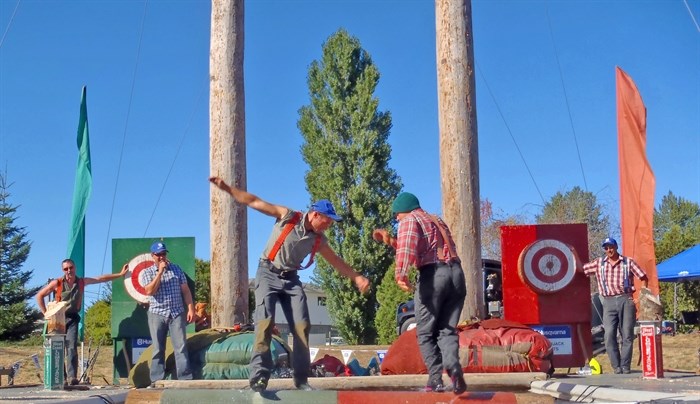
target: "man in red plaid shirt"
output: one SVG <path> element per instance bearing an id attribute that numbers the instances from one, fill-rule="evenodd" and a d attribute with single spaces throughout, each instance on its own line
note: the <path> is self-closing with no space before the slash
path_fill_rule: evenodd
<path id="1" fill-rule="evenodd" d="M 466 284 L 459 258 L 455 252 L 456 248 L 448 227 L 440 217 L 430 215 L 421 208 L 418 199 L 412 194 L 404 192 L 398 195 L 392 205 L 392 210 L 399 222 L 397 239 L 390 236 L 386 230 L 378 229 L 373 232 L 374 239 L 396 248 L 396 267 L 395 278 L 398 285 L 403 291 L 412 291 L 412 286 L 407 276 L 411 270 L 418 270 L 418 278 L 414 298 L 416 313 L 416 332 L 420 350 L 429 374 L 427 391 L 445 391 L 442 381 L 443 369 L 447 371 L 453 384 L 454 394 L 462 394 L 467 388 L 458 354 L 459 346 L 458 336 L 456 328 L 466 295 Z"/>
<path id="2" fill-rule="evenodd" d="M 648 279 L 644 270 L 632 259 L 619 254 L 616 240 L 612 238 L 606 238 L 602 244 L 606 254 L 588 263 L 583 266 L 584 274 L 596 277 L 599 292 L 602 298 L 605 347 L 615 374 L 630 373 L 630 369 L 633 349 L 634 331 L 636 320 L 636 309 L 633 297 L 635 289 L 632 277 L 635 276 L 641 280 L 644 288 L 648 287 Z M 617 339 L 618 327 L 622 338 L 620 350 Z"/>

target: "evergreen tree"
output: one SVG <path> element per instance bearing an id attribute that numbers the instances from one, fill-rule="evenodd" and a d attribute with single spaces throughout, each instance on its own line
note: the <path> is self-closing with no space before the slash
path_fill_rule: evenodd
<path id="1" fill-rule="evenodd" d="M 402 187 L 400 179 L 389 164 L 391 150 L 388 140 L 391 127 L 391 113 L 378 111 L 379 100 L 372 95 L 381 76 L 369 55 L 361 46 L 359 40 L 341 28 L 323 44 L 321 60 L 313 61 L 309 69 L 307 81 L 310 95 L 310 104 L 300 108 L 298 126 L 305 141 L 301 148 L 302 156 L 309 167 L 305 179 L 311 198 L 315 200 L 325 198 L 331 200 L 344 220 L 326 231 L 330 246 L 354 268 L 368 278 L 374 286 L 367 295 L 360 295 L 351 283 L 341 277 L 320 257 L 317 263 L 313 278 L 328 294 L 327 307 L 340 333 L 348 343 L 373 343 L 377 337 L 373 319 L 377 308 L 376 287 L 393 261 L 393 257 L 386 248 L 373 240 L 371 234 L 375 228 L 386 228 L 392 225 L 391 203 Z"/>
<path id="2" fill-rule="evenodd" d="M 395 281 L 395 265 L 391 265 L 386 272 L 382 281 L 377 290 L 377 300 L 379 305 L 374 322 L 378 335 L 378 344 L 391 344 L 398 337 L 397 328 L 397 309 L 399 304 L 407 301 L 413 298 L 413 294 L 400 289 Z M 415 282 L 415 271 L 412 271 L 410 275 L 411 280 Z"/>
<path id="3" fill-rule="evenodd" d="M 15 224 L 18 206 L 11 205 L 9 200 L 10 194 L 6 174 L 0 173 L 0 340 L 19 340 L 33 332 L 35 321 L 41 317 L 39 311 L 31 307 L 26 301 L 31 298 L 37 293 L 39 287 L 27 288 L 26 284 L 31 278 L 33 271 L 22 271 L 21 267 L 29 255 L 31 243 L 27 238 L 26 229 Z"/>

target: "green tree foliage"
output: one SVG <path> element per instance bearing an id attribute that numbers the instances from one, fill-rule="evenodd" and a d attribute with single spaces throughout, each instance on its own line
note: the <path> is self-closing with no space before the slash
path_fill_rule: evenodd
<path id="1" fill-rule="evenodd" d="M 196 303 L 202 302 L 207 304 L 207 310 L 211 315 L 211 272 L 210 261 L 203 260 L 195 257 L 195 271 L 196 275 L 195 284 L 195 291 L 194 298 Z M 255 305 L 254 291 L 249 288 L 249 304 L 248 321 L 252 323 L 252 315 Z"/>
<path id="2" fill-rule="evenodd" d="M 536 220 L 538 224 L 557 224 L 586 223 L 588 227 L 588 242 L 590 259 L 602 254 L 600 246 L 601 241 L 611 234 L 611 223 L 609 215 L 605 213 L 605 209 L 597 200 L 596 196 L 590 192 L 584 191 L 577 186 L 565 193 L 559 192 L 552 197 L 550 201 L 545 204 L 540 215 L 536 215 Z M 581 256 L 582 261 L 588 258 Z"/>
<path id="3" fill-rule="evenodd" d="M 391 265 L 385 274 L 380 285 L 377 287 L 377 300 L 379 305 L 374 322 L 378 336 L 378 344 L 391 344 L 398 336 L 396 328 L 397 327 L 396 316 L 397 308 L 400 303 L 408 301 L 413 297 L 411 293 L 401 290 L 397 285 L 395 281 L 395 265 Z"/>
<path id="4" fill-rule="evenodd" d="M 670 191 L 669 194 L 663 197 L 661 203 L 654 213 L 655 249 L 657 264 L 695 245 L 700 243 L 700 205 L 676 196 Z M 660 293 L 664 309 L 664 318 L 673 318 L 680 317 L 679 313 L 683 311 L 692 311 L 700 309 L 700 281 L 674 283 L 660 282 Z"/>
<path id="5" fill-rule="evenodd" d="M 300 150 L 309 168 L 305 177 L 308 190 L 312 199 L 330 199 L 344 219 L 326 231 L 330 246 L 354 268 L 363 274 L 376 286 L 389 268 L 393 258 L 386 248 L 372 240 L 371 233 L 374 228 L 390 228 L 392 220 L 390 203 L 403 186 L 395 170 L 389 168 L 391 148 L 387 141 L 392 126 L 390 112 L 378 112 L 379 100 L 373 96 L 380 74 L 369 55 L 361 46 L 359 40 L 341 29 L 334 34 L 323 44 L 321 60 L 312 61 L 307 79 L 311 104 L 301 107 L 298 126 L 305 141 Z M 327 307 L 341 335 L 350 343 L 373 343 L 377 337 L 373 321 L 377 305 L 375 287 L 366 295 L 360 295 L 348 280 L 339 276 L 323 259 L 318 259 L 313 278 L 328 294 Z"/>
<path id="6" fill-rule="evenodd" d="M 111 332 L 111 303 L 105 300 L 99 300 L 87 309 L 85 313 L 85 338 L 86 342 L 91 340 L 93 344 L 108 345 L 112 345 Z"/>
<path id="7" fill-rule="evenodd" d="M 206 261 L 195 257 L 195 290 L 194 297 L 195 303 L 202 302 L 207 304 L 209 309 L 211 294 L 211 280 L 210 261 Z"/>
<path id="8" fill-rule="evenodd" d="M 27 233 L 24 227 L 19 227 L 15 223 L 18 206 L 11 205 L 9 200 L 10 194 L 6 174 L 0 174 L 0 340 L 17 340 L 22 339 L 31 333 L 35 327 L 35 323 L 41 316 L 40 312 L 28 304 L 27 300 L 31 298 L 36 294 L 40 287 L 29 288 L 26 286 L 32 276 L 33 270 L 22 271 L 22 267 L 30 252 L 31 243 L 27 238 Z"/>

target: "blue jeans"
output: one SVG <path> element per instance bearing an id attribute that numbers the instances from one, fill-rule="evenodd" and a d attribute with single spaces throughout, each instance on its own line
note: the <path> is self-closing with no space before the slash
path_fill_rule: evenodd
<path id="1" fill-rule="evenodd" d="M 632 295 L 619 295 L 615 296 L 602 298 L 603 312 L 603 325 L 605 333 L 605 347 L 613 369 L 620 368 L 630 370 L 633 350 L 634 332 L 634 328 L 636 321 L 636 309 Z M 621 336 L 621 349 L 618 345 L 618 328 Z"/>
<path id="2" fill-rule="evenodd" d="M 185 311 L 174 318 L 167 317 L 152 313 L 148 311 L 148 324 L 151 336 L 153 353 L 150 371 L 150 380 L 153 382 L 164 379 L 165 375 L 165 357 L 166 339 L 169 331 L 174 351 L 177 375 L 178 380 L 192 380 L 192 372 L 189 365 L 189 357 L 186 345 L 186 324 Z"/>

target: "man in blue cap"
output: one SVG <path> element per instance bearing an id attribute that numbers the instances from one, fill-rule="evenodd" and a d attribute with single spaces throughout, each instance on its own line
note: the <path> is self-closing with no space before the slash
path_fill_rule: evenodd
<path id="1" fill-rule="evenodd" d="M 276 219 L 271 235 L 262 253 L 256 275 L 255 304 L 255 342 L 250 364 L 250 385 L 252 390 L 260 392 L 266 389 L 273 365 L 270 347 L 276 304 L 280 303 L 294 338 L 292 363 L 294 383 L 299 390 L 312 390 L 308 383 L 310 369 L 309 336 L 311 326 L 306 296 L 297 272 L 310 267 L 317 252 L 343 276 L 352 280 L 361 293 L 365 293 L 370 287 L 369 280 L 354 270 L 331 249 L 323 232 L 335 222 L 341 221 L 330 201 L 324 199 L 314 203 L 309 211 L 304 213 L 282 206 L 269 203 L 252 194 L 227 184 L 219 177 L 210 177 L 210 182 L 233 197 L 235 201 Z M 308 254 L 310 256 L 306 264 L 301 263 Z"/>
<path id="2" fill-rule="evenodd" d="M 426 390 L 440 392 L 445 390 L 442 381 L 443 368 L 450 377 L 455 395 L 463 393 L 467 388 L 459 358 L 459 340 L 456 328 L 466 295 L 466 283 L 454 242 L 448 227 L 443 220 L 424 211 L 415 195 L 405 192 L 397 196 L 392 205 L 392 210 L 399 222 L 397 238 L 391 237 L 385 229 L 378 229 L 373 232 L 373 239 L 385 243 L 396 249 L 395 279 L 399 287 L 405 291 L 413 290 L 407 275 L 413 270 L 418 270 L 418 279 L 414 296 L 416 319 L 416 332 L 419 347 L 429 375 Z"/>
<path id="3" fill-rule="evenodd" d="M 597 258 L 583 266 L 584 274 L 596 277 L 599 292 L 602 298 L 604 337 L 606 350 L 615 374 L 630 374 L 633 349 L 634 333 L 634 328 L 636 321 L 636 309 L 633 297 L 635 289 L 632 277 L 635 276 L 641 280 L 644 288 L 648 287 L 648 279 L 645 272 L 633 259 L 618 254 L 618 245 L 615 239 L 608 237 L 601 243 L 606 255 Z M 617 338 L 618 328 L 622 339 L 620 349 Z"/>
<path id="4" fill-rule="evenodd" d="M 165 375 L 165 357 L 166 339 L 169 332 L 174 351 L 177 380 L 192 380 L 192 375 L 186 343 L 186 325 L 194 320 L 195 314 L 192 296 L 183 270 L 177 265 L 170 262 L 167 257 L 168 250 L 165 244 L 160 240 L 151 245 L 150 250 L 154 265 L 143 270 L 142 280 L 146 293 L 149 297 L 148 318 L 148 325 L 151 336 L 153 353 L 150 371 L 151 386 L 157 381 L 164 379 Z"/>

